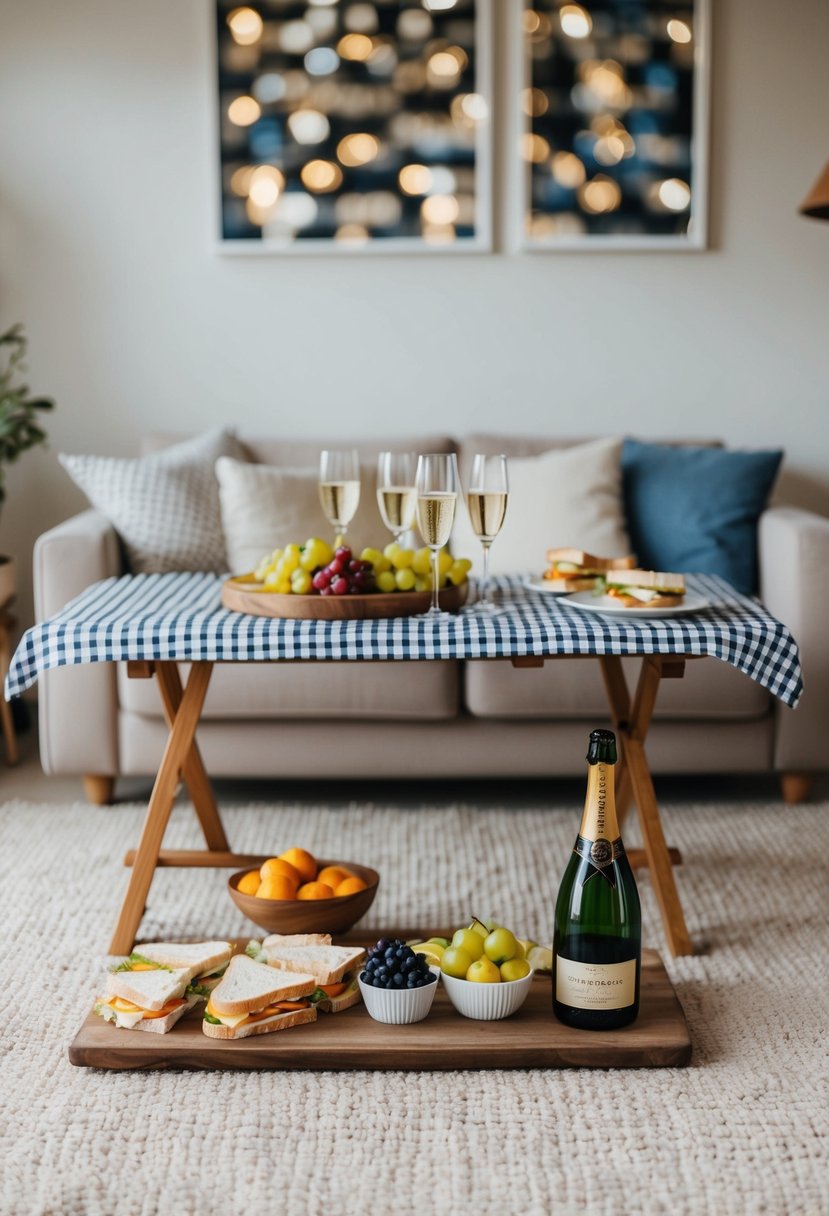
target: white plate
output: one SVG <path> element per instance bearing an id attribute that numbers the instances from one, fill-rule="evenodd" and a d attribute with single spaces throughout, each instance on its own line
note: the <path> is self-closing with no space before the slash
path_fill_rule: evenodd
<path id="1" fill-rule="evenodd" d="M 552 588 L 549 580 L 535 578 L 530 575 L 522 579 L 523 585 L 531 590 L 548 595 L 559 596 L 566 596 L 574 593 L 565 590 L 560 590 Z"/>
<path id="2" fill-rule="evenodd" d="M 603 596 L 597 597 L 591 592 L 576 592 L 560 601 L 567 606 L 612 616 L 639 618 L 661 618 L 681 616 L 700 611 L 711 606 L 710 602 L 701 595 L 687 592 L 681 605 L 651 608 L 644 605 L 640 608 L 633 608 L 620 604 L 611 597 Z"/>

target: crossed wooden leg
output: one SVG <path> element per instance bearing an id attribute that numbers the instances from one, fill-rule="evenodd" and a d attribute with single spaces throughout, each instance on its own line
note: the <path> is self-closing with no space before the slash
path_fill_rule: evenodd
<path id="1" fill-rule="evenodd" d="M 661 678 L 680 678 L 684 670 L 684 660 L 667 656 L 651 655 L 644 657 L 632 706 L 620 657 L 607 655 L 599 657 L 615 730 L 620 743 L 620 760 L 617 766 L 617 805 L 621 827 L 632 795 L 636 804 L 643 840 L 645 857 L 659 905 L 666 937 L 672 957 L 694 953 L 673 875 L 672 863 L 682 861 L 676 850 L 669 850 L 665 840 L 656 797 L 644 747 Z"/>
<path id="2" fill-rule="evenodd" d="M 234 854 L 230 849 L 195 737 L 213 666 L 211 662 L 193 662 L 187 684 L 183 690 L 176 663 L 166 662 L 129 663 L 128 674 L 134 677 L 157 677 L 170 732 L 152 792 L 138 848 L 127 853 L 124 863 L 133 867 L 127 891 L 110 945 L 110 954 L 127 954 L 132 949 L 156 867 L 160 865 L 175 866 L 241 867 L 262 863 L 259 855 Z M 179 785 L 182 777 L 187 786 L 208 847 L 204 850 L 160 850 Z"/>

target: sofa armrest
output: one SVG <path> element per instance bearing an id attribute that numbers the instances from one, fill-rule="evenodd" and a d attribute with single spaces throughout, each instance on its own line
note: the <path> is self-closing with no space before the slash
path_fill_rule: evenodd
<path id="1" fill-rule="evenodd" d="M 55 613 L 92 583 L 121 573 L 121 557 L 117 534 L 107 518 L 95 510 L 87 510 L 63 522 L 40 536 L 35 543 L 33 569 L 36 619 L 40 621 Z"/>
<path id="2" fill-rule="evenodd" d="M 829 518 L 796 508 L 780 506 L 768 509 L 760 518 L 759 531 L 760 596 L 768 609 L 790 629 L 799 646 L 804 676 L 804 693 L 796 711 L 791 711 L 777 701 L 775 708 L 776 718 L 774 767 L 778 771 L 814 771 L 828 768 L 829 758 L 826 748 L 826 725 L 829 720 L 829 641 L 826 630 L 826 605 L 829 600 Z"/>
<path id="3" fill-rule="evenodd" d="M 46 773 L 70 773 L 115 776 L 118 771 L 117 718 L 118 707 L 115 664 L 103 663 L 57 669 L 43 674 L 39 681 L 39 727 L 41 764 Z M 38 621 L 54 614 L 93 582 L 121 573 L 122 565 L 118 537 L 106 517 L 90 509 L 45 532 L 35 542 L 33 567 L 35 610 Z"/>

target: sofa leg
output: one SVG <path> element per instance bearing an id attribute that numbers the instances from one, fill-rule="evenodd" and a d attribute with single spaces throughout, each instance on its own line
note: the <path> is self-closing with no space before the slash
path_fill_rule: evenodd
<path id="1" fill-rule="evenodd" d="M 791 772 L 785 772 L 780 775 L 782 793 L 784 801 L 787 805 L 795 805 L 808 799 L 814 782 L 814 774 Z"/>
<path id="2" fill-rule="evenodd" d="M 114 800 L 115 778 L 107 775 L 86 774 L 83 778 L 84 789 L 88 801 L 95 806 L 111 805 Z"/>

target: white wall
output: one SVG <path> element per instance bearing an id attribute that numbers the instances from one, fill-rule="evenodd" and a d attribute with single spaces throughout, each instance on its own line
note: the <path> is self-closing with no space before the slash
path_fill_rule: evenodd
<path id="1" fill-rule="evenodd" d="M 789 455 L 784 497 L 829 513 L 829 455 L 825 406 L 829 376 L 826 297 L 829 286 L 829 225 L 798 218 L 795 209 L 827 157 L 825 66 L 829 16 L 826 0 L 804 0 L 788 9 L 776 0 L 714 0 L 711 250 L 700 254 L 617 254 L 339 259 L 220 258 L 209 249 L 211 54 L 206 0 L 0 0 L 0 325 L 23 320 L 30 335 L 31 386 L 56 398 L 51 451 L 31 454 L 10 472 L 8 501 L 0 525 L 0 550 L 19 554 L 25 578 L 35 535 L 84 503 L 56 462 L 58 449 L 129 454 L 146 428 L 196 429 L 231 420 L 247 433 L 315 434 L 321 439 L 428 429 L 721 436 L 736 446 L 781 445 Z M 31 600 L 23 588 L 20 616 L 28 620 Z"/>

